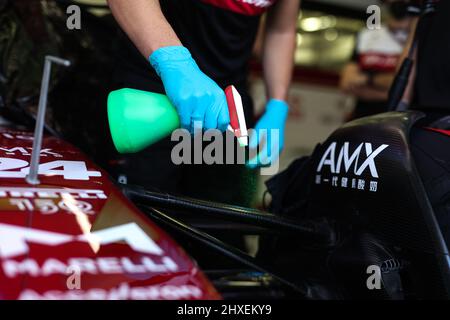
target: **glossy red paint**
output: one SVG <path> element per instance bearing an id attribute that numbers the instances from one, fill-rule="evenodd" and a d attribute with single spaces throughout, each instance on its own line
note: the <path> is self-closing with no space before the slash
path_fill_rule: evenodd
<path id="1" fill-rule="evenodd" d="M 277 0 L 201 0 L 204 2 L 226 10 L 232 11 L 236 13 L 250 16 L 261 15 L 271 7 Z"/>
<path id="2" fill-rule="evenodd" d="M 45 137 L 43 144 L 39 177 L 41 184 L 37 186 L 29 186 L 25 180 L 32 144 L 32 133 L 0 129 L 0 299 L 217 299 L 221 297 L 189 256 L 164 232 L 134 206 L 111 182 L 106 173 L 97 167 L 81 152 L 69 144 L 54 137 Z"/>

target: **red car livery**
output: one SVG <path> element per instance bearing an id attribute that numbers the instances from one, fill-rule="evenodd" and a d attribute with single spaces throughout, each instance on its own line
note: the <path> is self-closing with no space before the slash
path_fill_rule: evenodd
<path id="1" fill-rule="evenodd" d="M 202 0 L 203 2 L 225 9 L 238 13 L 246 15 L 259 15 L 263 13 L 278 0 Z"/>
<path id="2" fill-rule="evenodd" d="M 96 299 L 145 300 L 214 299 L 221 298 L 197 266 L 175 242 L 132 204 L 109 180 L 106 173 L 98 168 L 78 150 L 57 138 L 48 137 L 44 139 L 39 168 L 40 185 L 34 186 L 27 184 L 25 178 L 28 173 L 33 137 L 30 132 L 21 132 L 0 128 L 0 300 L 31 299 Z"/>

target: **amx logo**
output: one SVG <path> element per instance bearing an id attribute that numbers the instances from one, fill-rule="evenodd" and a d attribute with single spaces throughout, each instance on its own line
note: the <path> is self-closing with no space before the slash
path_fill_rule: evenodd
<path id="1" fill-rule="evenodd" d="M 332 174 L 338 174 L 353 173 L 357 176 L 361 176 L 366 169 L 370 170 L 371 178 L 379 178 L 379 177 L 375 161 L 376 157 L 387 148 L 389 147 L 389 145 L 383 144 L 374 150 L 371 143 L 361 143 L 350 155 L 350 143 L 346 141 L 337 153 L 337 143 L 333 141 L 325 152 L 317 168 L 317 172 L 321 172 L 325 167 L 329 167 Z M 363 161 L 360 158 L 366 157 Z"/>

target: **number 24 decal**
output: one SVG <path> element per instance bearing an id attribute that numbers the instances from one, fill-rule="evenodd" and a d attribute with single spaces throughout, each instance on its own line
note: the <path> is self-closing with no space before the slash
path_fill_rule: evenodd
<path id="1" fill-rule="evenodd" d="M 51 176 L 62 176 L 67 180 L 88 180 L 92 177 L 101 177 L 101 173 L 98 171 L 90 171 L 88 170 L 85 162 L 81 161 L 69 161 L 59 160 L 46 163 L 40 163 L 38 171 L 40 175 Z M 0 178 L 25 178 L 29 171 L 30 170 L 28 162 L 23 160 L 10 158 L 0 158 Z"/>

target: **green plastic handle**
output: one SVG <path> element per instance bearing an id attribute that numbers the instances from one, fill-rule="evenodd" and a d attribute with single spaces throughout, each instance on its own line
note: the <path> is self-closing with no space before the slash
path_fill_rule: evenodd
<path id="1" fill-rule="evenodd" d="M 108 117 L 111 135 L 115 146 L 119 153 L 135 153 L 143 150 L 155 143 L 168 136 L 176 129 L 180 127 L 179 117 L 175 109 L 169 100 L 165 95 L 133 89 L 125 88 L 110 93 L 108 97 Z"/>

